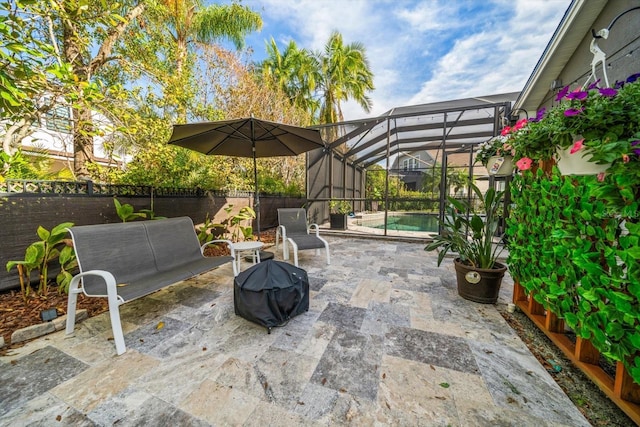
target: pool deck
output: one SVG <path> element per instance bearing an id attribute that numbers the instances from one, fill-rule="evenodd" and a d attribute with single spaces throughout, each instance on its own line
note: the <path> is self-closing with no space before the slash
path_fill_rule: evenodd
<path id="1" fill-rule="evenodd" d="M 331 265 L 327 266 L 323 255 L 316 256 L 314 251 L 300 251 L 300 265 L 308 272 L 310 284 L 310 310 L 267 334 L 266 329 L 233 314 L 233 278 L 230 264 L 122 306 L 121 310 L 127 353 L 116 357 L 107 313 L 83 321 L 69 338 L 62 331 L 34 340 L 0 358 L 0 425 L 121 426 L 159 425 L 192 426 L 325 426 L 336 425 L 371 426 L 586 426 L 590 425 L 498 312 L 497 306 L 473 303 L 458 296 L 451 262 L 446 260 L 441 268 L 436 265 L 436 254 L 423 251 L 424 244 L 326 235 L 331 247 Z M 498 306 L 511 300 L 512 281 L 506 276 Z"/>

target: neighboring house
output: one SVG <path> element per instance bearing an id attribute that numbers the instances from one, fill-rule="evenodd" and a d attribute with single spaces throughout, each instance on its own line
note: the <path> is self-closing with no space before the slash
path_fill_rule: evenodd
<path id="1" fill-rule="evenodd" d="M 72 133 L 73 126 L 70 106 L 58 105 L 44 114 L 38 125 L 34 125 L 34 130 L 26 137 L 22 139 L 20 146 L 26 155 L 45 155 L 52 160 L 50 172 L 57 173 L 65 169 L 73 170 L 74 154 L 73 138 Z M 103 166 L 121 166 L 125 155 L 114 155 L 107 152 L 104 145 L 112 135 L 111 129 L 112 125 L 106 117 L 94 111 L 93 115 L 94 123 L 104 131 L 105 136 L 94 136 L 94 161 Z"/>
<path id="2" fill-rule="evenodd" d="M 553 106 L 557 92 L 567 85 L 574 89 L 594 82 L 600 78 L 599 87 L 606 87 L 605 76 L 611 87 L 618 81 L 622 81 L 632 74 L 640 72 L 640 8 L 640 1 L 606 0 L 574 0 L 568 9 L 514 105 L 513 111 L 520 117 L 534 117 L 540 108 Z M 594 40 L 593 33 L 598 37 Z"/>
<path id="3" fill-rule="evenodd" d="M 429 152 L 425 150 L 413 152 L 400 152 L 394 161 L 391 168 L 391 172 L 399 177 L 404 183 L 407 189 L 413 191 L 421 189 L 423 177 L 423 173 L 435 163 Z"/>

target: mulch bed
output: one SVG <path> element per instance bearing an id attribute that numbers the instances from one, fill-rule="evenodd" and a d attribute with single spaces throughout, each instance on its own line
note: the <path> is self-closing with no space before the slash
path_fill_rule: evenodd
<path id="1" fill-rule="evenodd" d="M 49 286 L 48 292 L 42 296 L 38 296 L 34 290 L 30 291 L 30 296 L 25 300 L 19 290 L 4 291 L 0 293 L 0 334 L 4 339 L 6 346 L 0 352 L 23 345 L 25 343 L 9 344 L 14 331 L 36 324 L 42 323 L 41 312 L 55 307 L 58 317 L 66 314 L 68 295 L 58 292 L 57 286 L 54 284 Z M 86 309 L 90 318 L 108 310 L 107 298 L 90 298 L 80 293 L 77 304 L 78 309 Z M 212 256 L 229 255 L 229 251 L 225 244 L 221 246 L 211 245 L 205 249 L 205 256 Z M 261 232 L 261 241 L 267 244 L 275 243 L 275 229 L 271 229 Z"/>

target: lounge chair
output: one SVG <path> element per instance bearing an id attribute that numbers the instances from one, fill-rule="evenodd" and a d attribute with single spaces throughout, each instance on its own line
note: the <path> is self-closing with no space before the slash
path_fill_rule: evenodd
<path id="1" fill-rule="evenodd" d="M 319 236 L 319 228 L 317 224 L 311 224 L 307 225 L 307 220 L 306 211 L 301 208 L 282 208 L 277 210 L 279 225 L 276 232 L 276 252 L 278 249 L 278 243 L 281 236 L 283 244 L 283 259 L 289 260 L 289 243 L 293 249 L 294 261 L 294 265 L 298 268 L 298 250 L 316 249 L 318 254 L 320 249 L 324 247 L 326 251 L 327 264 L 330 264 L 329 246 L 327 241 Z M 315 234 L 310 234 L 310 230 L 315 230 Z"/>

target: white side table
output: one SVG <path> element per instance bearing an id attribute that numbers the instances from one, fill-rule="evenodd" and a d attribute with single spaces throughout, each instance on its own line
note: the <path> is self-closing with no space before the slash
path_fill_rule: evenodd
<path id="1" fill-rule="evenodd" d="M 264 245 L 264 243 L 259 241 L 244 241 L 240 242 L 232 243 L 232 248 L 234 252 L 235 260 L 237 267 L 237 271 L 240 272 L 241 271 L 240 266 L 243 252 L 249 252 L 251 257 L 253 258 L 253 264 L 256 264 L 260 262 L 260 250 Z"/>

